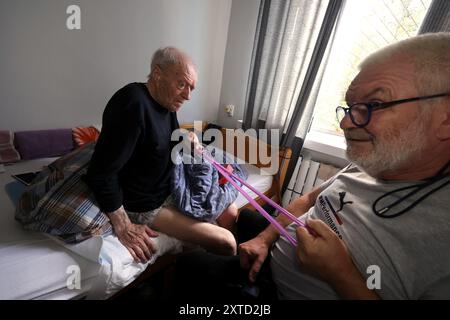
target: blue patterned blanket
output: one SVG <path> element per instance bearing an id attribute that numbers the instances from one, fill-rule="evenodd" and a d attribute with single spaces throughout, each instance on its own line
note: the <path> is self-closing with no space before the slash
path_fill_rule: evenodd
<path id="1" fill-rule="evenodd" d="M 204 221 L 214 221 L 230 204 L 234 202 L 238 195 L 238 190 L 234 188 L 231 183 L 219 184 L 220 175 L 216 168 L 207 162 L 195 163 L 192 156 L 178 154 L 177 165 L 175 165 L 171 182 L 172 194 L 172 198 L 182 213 L 188 216 Z M 232 165 L 233 173 L 245 181 L 249 175 L 242 166 L 234 163 L 223 154 L 223 163 Z M 184 163 L 181 161 L 184 157 Z"/>

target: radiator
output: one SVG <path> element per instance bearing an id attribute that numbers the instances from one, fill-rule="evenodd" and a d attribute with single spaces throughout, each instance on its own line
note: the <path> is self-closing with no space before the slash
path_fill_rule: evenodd
<path id="1" fill-rule="evenodd" d="M 296 164 L 294 171 L 282 199 L 282 206 L 285 207 L 294 200 L 302 195 L 307 193 L 323 183 L 339 171 L 341 169 L 331 165 L 300 157 Z"/>

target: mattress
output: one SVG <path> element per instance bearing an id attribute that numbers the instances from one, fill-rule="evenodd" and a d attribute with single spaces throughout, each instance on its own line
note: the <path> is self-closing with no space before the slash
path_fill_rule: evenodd
<path id="1" fill-rule="evenodd" d="M 175 253 L 181 251 L 181 243 L 177 240 L 161 234 L 155 240 L 158 251 L 147 264 L 135 263 L 130 254 L 114 235 L 100 236 L 92 238 L 75 245 L 68 245 L 53 237 L 43 234 L 24 230 L 20 224 L 14 220 L 14 204 L 18 197 L 18 184 L 10 175 L 31 171 L 39 170 L 55 159 L 48 158 L 29 161 L 25 161 L 9 166 L 5 166 L 5 172 L 0 173 L 0 299 L 71 299 L 76 298 L 103 299 L 112 295 L 130 283 L 161 255 L 170 252 Z"/>
<path id="2" fill-rule="evenodd" d="M 272 184 L 273 176 L 268 173 L 262 169 L 252 165 L 248 164 L 242 164 L 247 171 L 249 175 L 247 181 L 249 184 L 257 190 L 263 193 L 269 190 Z M 236 207 L 240 208 L 246 205 L 249 201 L 240 193 L 235 201 Z M 242 189 L 247 192 L 252 198 L 256 198 L 258 196 L 254 192 L 249 190 L 245 185 Z"/>

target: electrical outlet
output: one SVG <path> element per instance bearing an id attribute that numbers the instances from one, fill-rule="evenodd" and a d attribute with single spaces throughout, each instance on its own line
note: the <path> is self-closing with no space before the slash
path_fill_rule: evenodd
<path id="1" fill-rule="evenodd" d="M 225 106 L 225 111 L 228 115 L 229 117 L 233 117 L 234 113 L 234 105 L 229 105 Z"/>

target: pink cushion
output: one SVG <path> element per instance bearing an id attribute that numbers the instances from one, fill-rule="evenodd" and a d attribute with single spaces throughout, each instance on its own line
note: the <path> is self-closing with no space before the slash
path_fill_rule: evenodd
<path id="1" fill-rule="evenodd" d="M 72 137 L 72 129 L 53 129 L 49 130 L 25 131 L 15 133 L 15 144 L 23 160 L 49 157 L 57 157 L 68 153 L 74 149 L 74 145 Z"/>
<path id="2" fill-rule="evenodd" d="M 13 141 L 14 141 L 14 135 L 11 131 L 7 130 L 0 130 L 0 163 L 11 163 L 16 162 L 20 160 L 20 156 L 19 152 L 15 149 Z"/>

